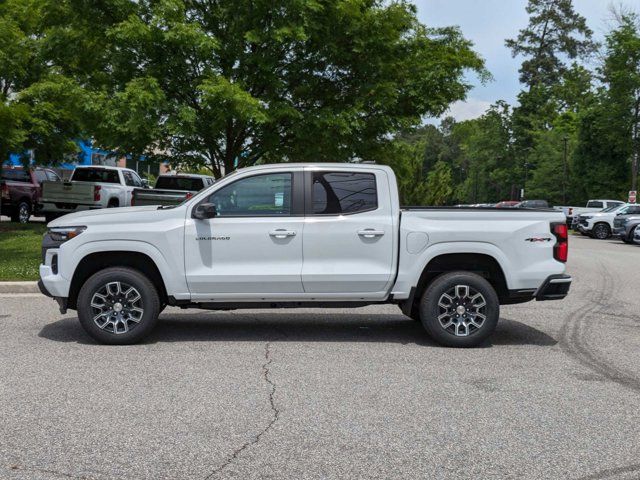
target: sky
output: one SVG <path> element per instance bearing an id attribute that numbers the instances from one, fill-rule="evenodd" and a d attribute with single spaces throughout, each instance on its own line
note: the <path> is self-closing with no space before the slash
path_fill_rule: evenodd
<path id="1" fill-rule="evenodd" d="M 512 58 L 511 53 L 504 45 L 505 38 L 516 38 L 519 30 L 527 26 L 526 0 L 413 0 L 418 9 L 418 16 L 421 22 L 430 27 L 459 26 L 464 36 L 473 42 L 475 50 L 485 59 L 487 67 L 494 79 L 483 86 L 475 76 L 469 76 L 467 80 L 475 86 L 468 94 L 466 101 L 453 103 L 448 114 L 460 121 L 480 116 L 494 101 L 502 99 L 514 105 L 519 91 L 518 70 L 523 58 Z M 588 25 L 594 33 L 594 40 L 602 41 L 612 22 L 611 17 L 610 6 L 623 5 L 640 11 L 640 0 L 611 1 L 607 0 L 574 0 L 574 9 L 585 17 Z M 429 123 L 438 123 L 433 118 Z"/>

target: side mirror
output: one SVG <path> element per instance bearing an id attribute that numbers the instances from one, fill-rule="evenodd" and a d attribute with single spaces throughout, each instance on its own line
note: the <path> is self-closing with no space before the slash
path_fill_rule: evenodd
<path id="1" fill-rule="evenodd" d="M 207 219 L 214 218 L 217 214 L 216 206 L 211 203 L 202 203 L 197 205 L 192 214 L 193 218 L 199 219 L 204 220 L 202 219 Z"/>

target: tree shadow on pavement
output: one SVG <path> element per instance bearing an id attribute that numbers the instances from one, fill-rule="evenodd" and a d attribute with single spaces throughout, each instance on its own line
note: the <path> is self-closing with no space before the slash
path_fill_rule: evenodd
<path id="1" fill-rule="evenodd" d="M 225 313 L 163 314 L 157 327 L 143 343 L 190 342 L 196 341 L 215 342 L 272 341 L 313 342 L 362 342 L 411 344 L 429 347 L 440 347 L 427 336 L 420 324 L 401 315 L 378 314 L 284 313 Z M 502 318 L 495 332 L 481 348 L 503 345 L 524 345 L 553 346 L 558 342 L 540 330 L 516 321 Z M 82 329 L 76 318 L 65 318 L 45 326 L 39 333 L 39 337 L 59 342 L 72 342 L 84 344 L 96 344 Z"/>

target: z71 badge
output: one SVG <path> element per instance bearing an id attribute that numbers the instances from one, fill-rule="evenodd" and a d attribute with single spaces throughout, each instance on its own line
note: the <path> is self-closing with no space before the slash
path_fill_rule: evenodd
<path id="1" fill-rule="evenodd" d="M 549 242 L 553 240 L 549 237 L 531 237 L 524 240 L 532 243 L 545 242 Z"/>

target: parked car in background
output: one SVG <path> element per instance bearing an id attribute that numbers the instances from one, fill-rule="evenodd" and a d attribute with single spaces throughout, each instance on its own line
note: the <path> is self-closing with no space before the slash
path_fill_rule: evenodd
<path id="1" fill-rule="evenodd" d="M 543 200 L 525 200 L 517 204 L 513 207 L 516 208 L 549 208 L 549 205 L 547 201 Z"/>
<path id="2" fill-rule="evenodd" d="M 27 223 L 31 215 L 40 213 L 41 207 L 42 185 L 45 181 L 60 183 L 60 178 L 53 170 L 45 168 L 35 168 L 27 170 L 21 167 L 3 167 L 0 176 L 0 208 L 1 214 L 10 217 L 13 222 Z"/>
<path id="3" fill-rule="evenodd" d="M 640 223 L 640 215 L 636 214 L 630 214 L 628 215 L 619 215 L 615 217 L 613 234 L 621 239 L 624 243 L 632 243 L 636 232 Z"/>
<path id="4" fill-rule="evenodd" d="M 604 239 L 608 238 L 612 235 L 614 227 L 614 220 L 617 215 L 627 215 L 640 214 L 640 205 L 630 204 L 621 204 L 623 205 L 610 207 L 605 209 L 600 212 L 579 214 L 577 218 L 577 230 L 582 233 L 597 239 Z"/>
<path id="5" fill-rule="evenodd" d="M 194 174 L 168 174 L 159 176 L 153 189 L 133 189 L 131 205 L 139 206 L 148 205 L 176 205 L 189 198 L 204 188 L 211 186 L 215 181 L 214 177 Z"/>
<path id="6" fill-rule="evenodd" d="M 561 211 L 564 213 L 567 219 L 567 225 L 571 226 L 575 230 L 577 230 L 577 219 L 578 215 L 586 213 L 593 213 L 601 211 L 610 207 L 623 205 L 625 202 L 617 200 L 611 200 L 596 199 L 588 201 L 585 207 L 563 206 L 555 206 L 554 209 Z"/>
<path id="7" fill-rule="evenodd" d="M 513 208 L 520 203 L 519 201 L 515 201 L 509 200 L 511 201 L 502 201 L 496 204 L 495 207 L 498 208 Z"/>
<path id="8" fill-rule="evenodd" d="M 69 182 L 47 182 L 43 183 L 42 204 L 42 211 L 48 216 L 58 216 L 73 212 L 82 210 L 106 208 L 130 206 L 132 193 L 135 188 L 143 187 L 144 183 L 135 171 L 126 168 L 105 166 L 77 166 L 73 172 Z"/>

